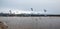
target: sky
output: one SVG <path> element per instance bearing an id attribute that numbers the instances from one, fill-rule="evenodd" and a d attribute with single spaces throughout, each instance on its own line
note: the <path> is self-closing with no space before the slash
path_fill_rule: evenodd
<path id="1" fill-rule="evenodd" d="M 33 8 L 34 12 L 37 12 L 44 13 L 44 9 L 46 9 L 48 11 L 45 13 L 50 14 L 60 14 L 60 0 L 0 0 L 0 12 L 9 12 L 9 10 L 22 10 L 31 11 L 30 7 L 31 8 Z"/>

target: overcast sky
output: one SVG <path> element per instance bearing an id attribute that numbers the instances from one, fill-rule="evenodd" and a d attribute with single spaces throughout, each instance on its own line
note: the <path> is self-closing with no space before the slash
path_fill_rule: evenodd
<path id="1" fill-rule="evenodd" d="M 43 9 L 46 9 L 48 14 L 49 13 L 52 14 L 50 13 L 55 14 L 60 14 L 60 0 L 0 0 L 0 12 L 4 11 L 2 12 L 8 12 L 8 9 L 14 10 L 12 9 L 16 10 L 17 9 L 22 10 L 26 10 L 30 11 L 30 8 L 33 8 L 35 10 L 33 11 L 39 12 L 43 12 Z"/>

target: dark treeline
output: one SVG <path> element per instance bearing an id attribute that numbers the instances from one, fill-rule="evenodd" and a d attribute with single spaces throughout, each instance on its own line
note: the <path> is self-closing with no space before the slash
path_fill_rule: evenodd
<path id="1" fill-rule="evenodd" d="M 7 14 L 9 13 L 5 14 L 7 13 L 3 14 L 5 13 L 0 13 L 0 16 L 27 16 L 25 17 L 30 16 L 60 16 L 60 15 L 51 15 L 45 14 L 47 15 L 42 14 L 38 15 L 40 14 Z"/>

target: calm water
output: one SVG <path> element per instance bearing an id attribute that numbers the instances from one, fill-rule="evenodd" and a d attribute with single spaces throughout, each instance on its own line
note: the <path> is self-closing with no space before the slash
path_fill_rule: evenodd
<path id="1" fill-rule="evenodd" d="M 0 21 L 6 22 L 8 25 L 8 29 L 60 29 L 60 17 L 0 17 Z"/>

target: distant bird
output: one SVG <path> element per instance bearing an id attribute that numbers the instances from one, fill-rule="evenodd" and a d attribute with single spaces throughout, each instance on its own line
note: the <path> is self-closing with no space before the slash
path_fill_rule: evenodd
<path id="1" fill-rule="evenodd" d="M 45 9 L 44 8 L 45 16 L 48 16 L 46 14 L 47 10 Z"/>
<path id="2" fill-rule="evenodd" d="M 10 14 L 12 13 L 11 10 L 9 10 Z"/>
<path id="3" fill-rule="evenodd" d="M 44 12 L 47 12 L 46 8 L 45 10 L 44 8 Z"/>
<path id="4" fill-rule="evenodd" d="M 31 8 L 31 11 L 33 11 L 33 8 Z"/>

